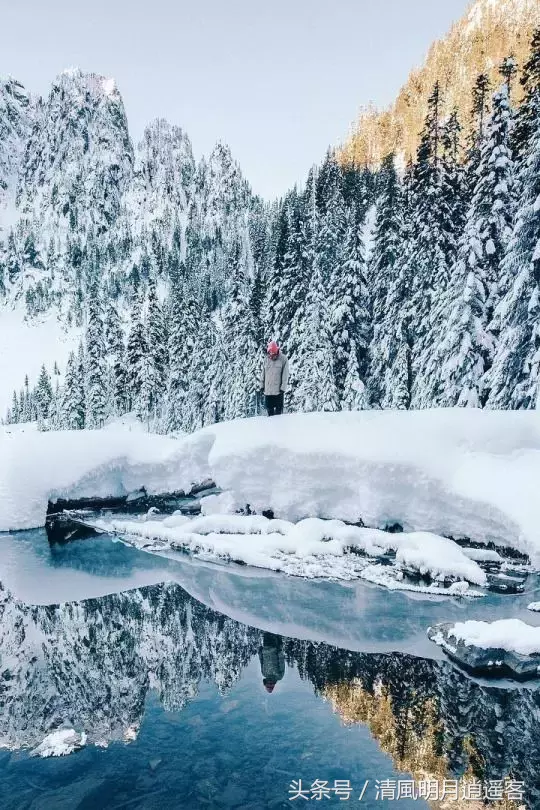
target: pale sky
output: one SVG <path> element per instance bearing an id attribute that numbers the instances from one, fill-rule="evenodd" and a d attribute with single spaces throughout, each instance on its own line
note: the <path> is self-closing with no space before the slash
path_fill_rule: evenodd
<path id="1" fill-rule="evenodd" d="M 69 66 L 115 78 L 126 107 L 132 138 L 137 142 L 146 124 L 158 116 L 181 126 L 191 138 L 196 156 L 209 153 L 217 140 L 227 141 L 254 190 L 267 198 L 279 196 L 296 182 L 303 182 L 310 165 L 321 160 L 328 146 L 338 144 L 345 136 L 360 106 L 372 101 L 379 105 L 389 104 L 413 67 L 420 64 L 432 40 L 443 35 L 468 6 L 468 0 L 266 0 L 154 0 L 145 3 L 138 0 L 0 0 L 1 27 L 0 74 L 12 74 L 33 93 L 46 94 L 54 76 Z"/>

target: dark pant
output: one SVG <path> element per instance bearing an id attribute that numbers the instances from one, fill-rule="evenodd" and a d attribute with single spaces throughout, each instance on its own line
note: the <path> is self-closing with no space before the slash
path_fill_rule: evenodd
<path id="1" fill-rule="evenodd" d="M 282 392 L 277 395 L 265 395 L 265 403 L 268 414 L 268 416 L 278 415 L 282 414 L 283 410 L 284 398 L 284 393 Z"/>

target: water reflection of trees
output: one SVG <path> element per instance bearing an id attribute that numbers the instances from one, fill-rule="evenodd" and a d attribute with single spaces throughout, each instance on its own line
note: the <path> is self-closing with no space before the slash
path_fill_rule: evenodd
<path id="1" fill-rule="evenodd" d="M 468 780 L 490 781 L 510 776 L 525 783 L 525 797 L 536 807 L 540 794 L 537 774 L 540 766 L 540 746 L 537 733 L 540 714 L 540 697 L 537 691 L 526 689 L 505 689 L 482 684 L 469 678 L 447 663 L 426 660 L 404 655 L 384 655 L 351 653 L 323 644 L 289 641 L 286 646 L 288 662 L 297 664 L 301 676 L 313 683 L 316 693 L 329 702 L 345 724 L 361 723 L 367 725 L 383 750 L 391 756 L 397 769 L 411 773 L 416 780 L 433 779 L 440 781 L 457 777 Z M 508 800 L 489 802 L 489 807 L 499 810 L 513 810 L 520 805 Z M 472 810 L 486 805 L 465 799 L 461 804 Z M 445 802 L 430 802 L 434 808 L 444 808 Z M 450 807 L 460 807 L 455 801 L 446 803 Z"/>
<path id="2" fill-rule="evenodd" d="M 205 607 L 173 583 L 58 606 L 38 607 L 21 604 L 0 586 L 0 745 L 11 747 L 36 744 L 52 729 L 66 723 L 88 733 L 90 741 L 118 739 L 141 722 L 148 690 L 155 690 L 164 708 L 177 711 L 197 695 L 200 681 L 212 681 L 224 694 L 265 643 L 263 633 Z M 417 779 L 469 775 L 481 780 L 502 779 L 509 775 L 524 782 L 530 795 L 539 801 L 540 743 L 538 732 L 540 703 L 539 692 L 525 688 L 509 689 L 483 685 L 465 676 L 449 664 L 402 655 L 361 654 L 323 644 L 276 637 L 287 661 L 337 712 L 344 723 L 365 723 L 399 770 L 412 773 Z M 279 667 L 273 668 L 270 681 L 280 681 Z M 279 701 L 279 685 L 271 699 Z"/>

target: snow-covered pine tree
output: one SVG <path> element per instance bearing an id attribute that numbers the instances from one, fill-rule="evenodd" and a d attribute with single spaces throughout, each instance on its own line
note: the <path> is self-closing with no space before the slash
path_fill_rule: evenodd
<path id="1" fill-rule="evenodd" d="M 501 63 L 499 69 L 499 74 L 503 77 L 507 90 L 508 97 L 511 103 L 513 92 L 513 87 L 514 79 L 518 72 L 518 66 L 514 55 L 509 56 L 504 58 Z"/>
<path id="2" fill-rule="evenodd" d="M 538 408 L 540 404 L 539 396 L 540 384 L 540 207 L 538 203 L 540 196 L 540 82 L 534 90 L 530 88 L 527 106 L 531 119 L 525 128 L 529 135 L 529 142 L 523 149 L 518 181 L 520 195 L 517 207 L 516 222 L 503 263 L 503 273 L 508 282 L 508 288 L 505 296 L 498 305 L 494 316 L 499 332 L 499 340 L 492 367 L 486 375 L 485 385 L 489 393 L 487 406 L 493 408 Z"/>
<path id="3" fill-rule="evenodd" d="M 473 87 L 470 115 L 470 132 L 466 146 L 466 159 L 464 163 L 464 178 L 466 199 L 471 199 L 477 179 L 476 172 L 480 158 L 480 150 L 484 141 L 485 129 L 489 114 L 492 95 L 490 91 L 491 86 L 487 74 L 481 73 L 477 78 Z"/>
<path id="4" fill-rule="evenodd" d="M 83 429 L 85 425 L 84 367 L 83 347 L 81 342 L 77 355 L 73 352 L 71 352 L 68 359 L 62 392 L 61 407 L 61 424 L 63 428 L 70 429 Z"/>
<path id="5" fill-rule="evenodd" d="M 452 267 L 457 258 L 457 247 L 459 239 L 463 232 L 467 203 L 467 190 L 466 175 L 463 165 L 463 147 L 461 139 L 461 127 L 456 109 L 441 126 L 441 176 L 442 198 L 441 212 L 445 219 L 442 223 L 442 229 L 446 239 L 446 258 L 448 266 Z"/>
<path id="6" fill-rule="evenodd" d="M 267 335 L 277 340 L 288 350 L 291 327 L 296 311 L 305 299 L 307 279 L 309 275 L 308 265 L 309 259 L 309 253 L 308 236 L 303 197 L 297 194 L 295 189 L 288 197 L 285 211 L 287 218 L 285 252 L 280 264 L 280 278 L 274 276 L 275 287 L 269 291 L 273 305 L 274 315 L 272 321 L 272 328 Z"/>
<path id="7" fill-rule="evenodd" d="M 480 407 L 485 401 L 483 378 L 492 361 L 495 342 L 488 328 L 498 294 L 498 284 L 503 256 L 511 234 L 514 205 L 514 169 L 510 147 L 511 115 L 507 85 L 503 84 L 494 95 L 492 113 L 487 125 L 476 173 L 476 183 L 459 247 L 458 259 L 452 273 L 450 284 L 437 304 L 433 320 L 435 333 L 439 335 L 439 340 L 431 347 L 426 348 L 424 358 L 424 384 L 422 395 L 416 402 L 421 406 L 469 406 Z"/>
<path id="8" fill-rule="evenodd" d="M 105 324 L 106 357 L 108 369 L 108 391 L 113 405 L 112 409 L 117 416 L 125 413 L 128 407 L 126 353 L 123 330 L 117 308 L 113 302 L 109 301 L 106 313 Z"/>
<path id="9" fill-rule="evenodd" d="M 290 271 L 286 285 L 280 293 L 288 302 L 287 309 L 289 320 L 286 326 L 286 342 L 283 347 L 289 358 L 290 365 L 289 380 L 289 388 L 292 393 L 303 375 L 303 370 L 295 358 L 303 351 L 300 342 L 302 338 L 302 321 L 313 273 L 317 236 L 319 232 L 320 212 L 317 203 L 318 173 L 316 167 L 312 167 L 309 172 L 305 189 L 299 200 L 298 214 L 294 235 L 292 236 L 287 266 Z M 286 398 L 286 407 L 290 408 L 293 394 L 289 393 Z M 269 338 L 274 337 L 273 333 L 269 333 Z"/>
<path id="10" fill-rule="evenodd" d="M 148 343 L 153 364 L 156 389 L 154 394 L 156 403 L 160 403 L 164 397 L 168 370 L 168 344 L 165 320 L 163 310 L 158 298 L 155 280 L 151 278 L 148 285 L 147 322 Z"/>
<path id="11" fill-rule="evenodd" d="M 33 411 L 32 396 L 29 387 L 29 382 L 28 375 L 25 375 L 24 385 L 21 391 L 19 399 L 20 413 L 21 416 L 20 421 L 25 422 L 31 421 L 33 417 Z"/>
<path id="12" fill-rule="evenodd" d="M 494 95 L 492 110 L 477 172 L 478 179 L 475 195 L 479 212 L 483 210 L 484 224 L 479 226 L 479 232 L 483 247 L 485 273 L 488 285 L 487 316 L 490 320 L 500 299 L 507 291 L 509 280 L 505 275 L 502 263 L 512 232 L 516 207 L 516 170 L 511 145 L 511 138 L 513 126 L 513 112 L 510 102 L 508 84 L 504 83 Z M 492 330 L 498 332 L 497 325 L 492 324 Z"/>
<path id="13" fill-rule="evenodd" d="M 264 316 L 264 280 L 263 271 L 257 262 L 254 267 L 254 275 L 250 286 L 249 301 L 255 328 L 255 334 L 257 346 L 263 348 L 265 343 Z"/>
<path id="14" fill-rule="evenodd" d="M 439 339 L 433 317 L 436 305 L 444 293 L 450 278 L 451 263 L 455 257 L 455 229 L 451 212 L 458 207 L 452 196 L 451 184 L 447 180 L 447 166 L 443 158 L 444 142 L 444 131 L 440 117 L 440 90 L 437 82 L 429 100 L 428 111 L 414 168 L 411 199 L 412 207 L 412 223 L 410 248 L 407 252 L 408 266 L 404 273 L 412 282 L 410 302 L 415 315 L 413 350 L 413 381 L 412 406 L 420 405 L 425 397 L 425 386 L 429 383 L 425 375 L 425 355 Z"/>
<path id="15" fill-rule="evenodd" d="M 235 248 L 231 270 L 231 285 L 227 304 L 222 315 L 223 335 L 226 346 L 227 379 L 225 409 L 225 418 L 230 419 L 254 414 L 256 410 L 256 398 L 258 387 L 258 369 L 260 358 L 260 348 L 257 343 L 256 327 L 250 303 L 250 291 L 245 246 L 239 242 Z"/>
<path id="16" fill-rule="evenodd" d="M 404 246 L 402 192 L 395 166 L 395 157 L 390 153 L 383 161 L 377 180 L 376 211 L 372 250 L 367 269 L 367 276 L 373 323 L 373 334 L 370 352 L 370 372 L 368 384 L 368 396 L 370 404 L 374 406 L 380 405 L 384 396 L 384 376 L 387 363 L 387 357 L 383 345 L 385 337 L 388 337 L 391 326 L 388 321 L 388 292 L 395 278 L 398 259 L 402 254 Z"/>
<path id="17" fill-rule="evenodd" d="M 292 410 L 304 412 L 313 411 L 335 411 L 339 409 L 340 403 L 334 377 L 334 363 L 328 307 L 328 290 L 324 283 L 321 269 L 317 259 L 314 265 L 304 309 L 296 315 L 291 332 L 291 339 L 297 349 L 291 360 L 291 376 L 293 383 L 290 398 Z"/>
<path id="18" fill-rule="evenodd" d="M 139 365 L 137 370 L 138 380 L 138 394 L 134 408 L 136 415 L 140 421 L 146 424 L 148 430 L 150 430 L 151 423 L 156 417 L 159 418 L 158 405 L 159 404 L 158 395 L 159 390 L 155 367 L 151 350 L 148 341 L 146 327 L 146 322 L 141 323 L 140 344 L 142 350 Z"/>
<path id="19" fill-rule="evenodd" d="M 212 360 L 213 338 L 213 325 L 207 305 L 203 302 L 199 309 L 197 329 L 195 336 L 191 362 L 188 377 L 188 384 L 183 401 L 182 408 L 183 419 L 182 423 L 186 431 L 193 431 L 205 425 L 205 412 L 211 381 L 209 374 Z"/>
<path id="20" fill-rule="evenodd" d="M 416 246 L 414 257 L 417 271 L 413 275 L 415 286 L 412 292 L 418 306 L 419 328 L 425 332 L 427 328 L 426 318 L 437 295 L 444 288 L 449 277 L 449 269 L 447 261 L 448 236 L 444 229 L 448 222 L 448 201 L 443 193 L 442 176 L 442 131 L 440 107 L 441 102 L 439 85 L 437 82 L 428 101 L 428 110 L 413 172 L 411 200 L 413 211 L 412 236 Z"/>
<path id="21" fill-rule="evenodd" d="M 134 411 L 137 417 L 149 427 L 151 419 L 155 416 L 156 406 L 156 380 L 153 361 L 148 342 L 147 329 L 147 324 L 144 318 L 142 293 L 138 293 L 132 308 L 131 319 L 126 351 L 127 363 L 127 381 L 128 403 L 129 410 Z"/>
<path id="22" fill-rule="evenodd" d="M 480 73 L 477 78 L 472 93 L 472 104 L 471 113 L 472 127 L 471 144 L 472 148 L 477 150 L 478 156 L 484 139 L 485 125 L 489 113 L 490 91 L 490 84 L 488 76 L 484 73 Z"/>
<path id="23" fill-rule="evenodd" d="M 102 319 L 102 303 L 97 288 L 95 286 L 89 296 L 85 334 L 85 406 L 86 410 L 85 421 L 85 426 L 91 428 L 98 428 L 102 426 L 110 412 L 110 404 L 107 398 L 107 369 L 105 357 L 105 342 L 104 327 Z"/>
<path id="24" fill-rule="evenodd" d="M 35 417 L 38 422 L 38 429 L 47 429 L 47 424 L 51 411 L 51 407 L 53 396 L 53 391 L 50 376 L 46 369 L 45 365 L 42 365 L 36 386 L 33 393 L 32 399 L 35 410 Z"/>
<path id="25" fill-rule="evenodd" d="M 202 418 L 205 425 L 223 421 L 227 387 L 231 384 L 227 377 L 227 346 L 224 340 L 223 331 L 219 323 L 218 326 L 211 328 L 208 333 L 209 348 L 208 353 L 209 363 L 204 377 L 206 393 Z"/>
<path id="26" fill-rule="evenodd" d="M 174 287 L 171 293 L 171 299 L 168 309 L 169 318 L 168 341 L 169 373 L 168 377 L 166 411 L 164 418 L 166 431 L 189 430 L 193 415 L 188 412 L 186 401 L 188 392 L 193 361 L 193 354 L 199 326 L 200 305 L 193 291 L 188 285 Z"/>
<path id="27" fill-rule="evenodd" d="M 372 325 L 363 251 L 361 224 L 356 221 L 355 211 L 350 210 L 346 218 L 345 235 L 341 261 L 336 267 L 332 276 L 329 289 L 329 314 L 334 363 L 334 379 L 341 405 L 345 410 L 352 401 L 357 409 L 360 401 L 358 392 L 365 390 Z"/>
<path id="28" fill-rule="evenodd" d="M 384 306 L 383 319 L 371 347 L 370 388 L 376 391 L 379 397 L 375 399 L 370 391 L 370 400 L 376 407 L 405 409 L 411 406 L 413 375 L 413 351 L 416 347 L 418 328 L 414 329 L 417 322 L 410 291 L 413 286 L 412 273 L 414 266 L 414 209 L 412 205 L 414 166 L 410 163 L 406 169 L 401 191 L 400 233 L 401 243 L 388 289 Z"/>
<path id="29" fill-rule="evenodd" d="M 6 266 L 7 270 L 7 279 L 12 289 L 14 288 L 19 289 L 22 285 L 22 261 L 17 244 L 15 240 L 15 236 L 13 230 L 11 230 L 8 237 Z"/>
<path id="30" fill-rule="evenodd" d="M 263 305 L 263 323 L 266 336 L 279 334 L 279 317 L 278 312 L 281 302 L 285 272 L 285 257 L 289 249 L 290 237 L 289 231 L 291 218 L 290 212 L 294 205 L 294 199 L 296 195 L 296 190 L 287 194 L 274 213 L 273 224 L 273 247 L 270 266 L 267 278 L 267 285 Z"/>
<path id="31" fill-rule="evenodd" d="M 346 223 L 346 209 L 343 194 L 341 171 L 334 155 L 329 152 L 316 177 L 315 187 L 317 216 L 313 242 L 314 246 L 314 255 L 313 259 L 317 264 L 320 272 L 323 285 L 329 284 L 335 272 L 336 268 L 341 262 Z"/>
<path id="32" fill-rule="evenodd" d="M 13 391 L 11 408 L 8 410 L 8 414 L 6 418 L 6 424 L 15 424 L 21 422 L 21 411 L 18 397 L 16 391 Z"/>
<path id="33" fill-rule="evenodd" d="M 129 327 L 126 350 L 127 370 L 127 380 L 128 410 L 131 411 L 135 410 L 136 402 L 140 392 L 140 367 L 142 362 L 142 358 L 147 349 L 146 338 L 144 333 L 142 303 L 140 294 L 137 294 L 134 298 L 131 309 Z"/>
<path id="34" fill-rule="evenodd" d="M 62 426 L 62 393 L 58 376 L 55 376 L 54 383 L 53 395 L 50 410 L 50 417 L 49 421 L 51 430 L 59 430 Z"/>

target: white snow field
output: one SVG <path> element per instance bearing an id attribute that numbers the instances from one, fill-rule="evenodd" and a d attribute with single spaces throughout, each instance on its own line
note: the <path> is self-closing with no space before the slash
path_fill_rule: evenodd
<path id="1" fill-rule="evenodd" d="M 501 649 L 523 655 L 540 654 L 540 627 L 531 626 L 519 619 L 511 618 L 495 620 L 491 622 L 472 620 L 455 623 L 448 633 L 449 637 L 462 642 L 467 646 L 474 646 L 483 649 Z"/>
<path id="2" fill-rule="evenodd" d="M 116 428 L 99 431 L 67 431 L 43 433 L 5 428 L 0 433 L 0 532 L 44 525 L 48 499 L 127 494 L 144 486 L 150 494 L 187 490 L 194 484 L 212 478 L 225 493 L 209 502 L 206 510 L 215 512 L 187 525 L 177 517 L 178 524 L 153 526 L 149 520 L 135 524 L 148 540 L 159 538 L 247 562 L 276 568 L 270 559 L 294 556 L 317 560 L 322 553 L 343 565 L 342 575 L 351 574 L 357 565 L 352 554 L 345 559 L 344 548 L 354 545 L 371 553 L 395 547 L 402 566 L 441 577 L 447 574 L 481 585 L 483 575 L 476 560 L 439 534 L 513 546 L 540 561 L 540 500 L 536 494 L 540 477 L 540 414 L 533 411 L 491 411 L 471 409 L 436 409 L 420 411 L 377 411 L 295 414 L 272 418 L 262 417 L 219 423 L 179 439 Z M 258 513 L 271 508 L 279 523 L 260 517 L 223 516 L 246 504 Z M 372 531 L 398 521 L 406 531 L 402 536 Z M 333 521 L 361 522 L 370 529 L 342 525 Z M 385 571 L 371 570 L 373 581 L 378 581 Z M 327 522 L 316 521 L 297 523 L 305 518 L 322 518 Z"/>

